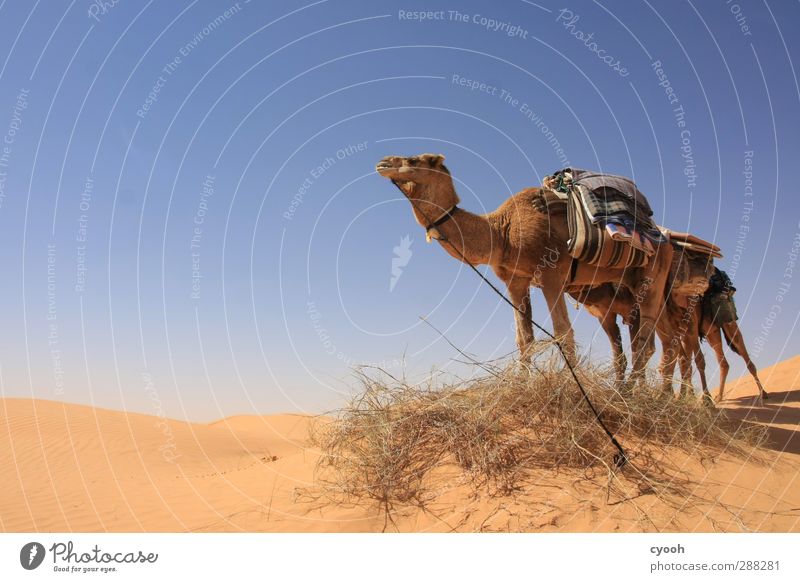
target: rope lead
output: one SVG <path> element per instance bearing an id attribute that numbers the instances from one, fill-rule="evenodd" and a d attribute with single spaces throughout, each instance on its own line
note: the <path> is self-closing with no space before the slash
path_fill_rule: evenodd
<path id="1" fill-rule="evenodd" d="M 613 457 L 614 465 L 620 469 L 626 465 L 628 461 L 625 451 L 616 438 L 604 422 L 601 415 L 590 399 L 585 389 L 578 378 L 572 364 L 567 357 L 560 340 L 553 334 L 539 324 L 531 317 L 532 324 L 547 336 L 553 340 L 559 351 L 583 397 L 595 417 L 596 421 L 604 431 L 618 452 Z M 526 313 L 513 303 L 466 258 L 461 251 L 446 238 L 443 234 L 439 233 L 438 241 L 447 244 L 459 255 L 460 259 L 470 267 L 492 290 L 515 310 L 525 317 Z M 431 223 L 427 216 L 416 206 L 414 202 L 394 179 L 390 181 L 399 189 L 421 216 L 423 216 L 430 225 Z"/>

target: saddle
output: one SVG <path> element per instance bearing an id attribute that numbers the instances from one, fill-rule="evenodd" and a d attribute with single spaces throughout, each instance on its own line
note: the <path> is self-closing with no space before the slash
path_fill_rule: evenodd
<path id="1" fill-rule="evenodd" d="M 659 230 L 651 218 L 653 213 L 646 198 L 638 189 L 633 181 L 624 177 L 571 168 L 565 168 L 544 179 L 543 186 L 549 194 L 543 194 L 546 200 L 555 197 L 566 203 L 569 234 L 568 251 L 573 258 L 595 266 L 614 268 L 646 266 L 658 245 L 668 241 L 668 237 Z"/>

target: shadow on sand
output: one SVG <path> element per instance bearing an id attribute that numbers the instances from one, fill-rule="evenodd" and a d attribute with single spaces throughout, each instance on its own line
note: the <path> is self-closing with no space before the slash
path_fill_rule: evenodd
<path id="1" fill-rule="evenodd" d="M 763 445 L 773 451 L 800 454 L 800 408 L 790 404 L 800 402 L 800 389 L 793 389 L 782 391 L 772 388 L 769 392 L 769 398 L 759 407 L 755 396 L 744 396 L 726 401 L 724 410 L 727 417 L 746 425 L 754 424 L 767 425 L 768 441 Z M 777 424 L 782 426 L 773 426 Z"/>

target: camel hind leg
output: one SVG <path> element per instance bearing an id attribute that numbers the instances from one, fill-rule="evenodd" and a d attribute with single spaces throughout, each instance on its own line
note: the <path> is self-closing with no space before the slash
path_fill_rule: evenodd
<path id="1" fill-rule="evenodd" d="M 730 348 L 743 359 L 749 372 L 753 377 L 759 390 L 759 401 L 768 398 L 768 394 L 765 390 L 758 376 L 756 367 L 752 361 L 747 350 L 739 327 L 736 320 L 722 325 L 722 331 Z"/>

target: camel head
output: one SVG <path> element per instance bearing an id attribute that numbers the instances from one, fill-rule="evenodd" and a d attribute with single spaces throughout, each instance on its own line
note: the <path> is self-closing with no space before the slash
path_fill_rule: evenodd
<path id="1" fill-rule="evenodd" d="M 427 227 L 434 220 L 458 204 L 459 199 L 455 191 L 450 173 L 443 163 L 444 155 L 426 153 L 410 157 L 388 156 L 382 159 L 376 166 L 376 172 L 395 183 L 411 201 L 416 219 L 422 225 Z"/>

